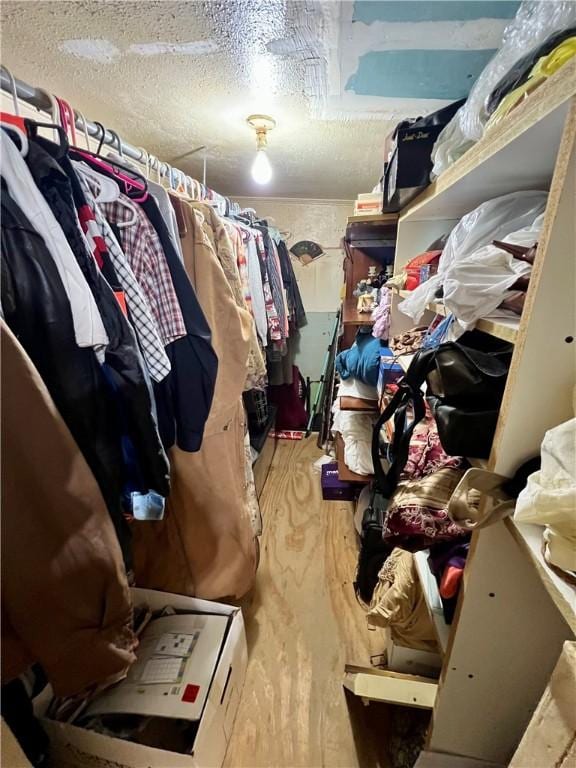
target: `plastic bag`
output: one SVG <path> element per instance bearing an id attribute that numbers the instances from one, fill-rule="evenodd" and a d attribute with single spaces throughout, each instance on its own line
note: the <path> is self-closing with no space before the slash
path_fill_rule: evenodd
<path id="1" fill-rule="evenodd" d="M 546 544 L 545 554 L 547 561 L 565 570 L 576 571 L 576 418 L 564 423 L 546 432 L 541 447 L 542 464 L 540 470 L 529 476 L 527 484 L 518 497 L 514 518 L 517 522 L 538 524 L 548 526 L 544 537 Z"/>
<path id="2" fill-rule="evenodd" d="M 530 50 L 539 46 L 553 33 L 570 26 L 576 22 L 576 3 L 571 0 L 551 0 L 544 2 L 537 0 L 523 0 L 519 8 L 516 16 L 504 30 L 501 47 L 487 65 L 474 84 L 466 102 L 440 134 L 432 151 L 433 170 L 432 179 L 440 175 L 475 143 L 482 137 L 485 125 L 489 116 L 486 109 L 487 102 L 494 88 L 505 74 Z"/>
<path id="3" fill-rule="evenodd" d="M 563 66 L 568 61 L 576 55 L 576 36 L 572 36 L 563 42 L 547 55 L 541 57 L 533 67 L 526 81 L 505 96 L 486 124 L 486 130 L 490 130 L 504 119 L 516 106 Z"/>
<path id="4" fill-rule="evenodd" d="M 518 278 L 531 273 L 532 265 L 518 259 L 491 243 L 476 250 L 466 259 L 455 261 L 445 275 L 444 284 L 444 302 L 447 309 L 455 315 L 462 333 L 471 329 L 480 318 L 493 315 L 506 296 L 508 291 Z M 504 242 L 531 247 L 538 240 L 541 230 L 544 217 L 541 213 L 530 225 L 514 232 L 504 238 Z M 506 310 L 501 310 L 501 315 L 508 316 Z"/>
<path id="5" fill-rule="evenodd" d="M 466 259 L 479 248 L 486 245 L 495 239 L 502 240 L 509 234 L 532 224 L 537 216 L 543 212 L 546 205 L 547 193 L 542 191 L 524 191 L 510 194 L 484 202 L 471 212 L 465 215 L 451 232 L 439 262 L 437 274 L 415 289 L 398 307 L 401 312 L 409 316 L 418 323 L 428 304 L 433 301 L 439 288 L 444 286 L 445 277 L 454 263 Z"/>

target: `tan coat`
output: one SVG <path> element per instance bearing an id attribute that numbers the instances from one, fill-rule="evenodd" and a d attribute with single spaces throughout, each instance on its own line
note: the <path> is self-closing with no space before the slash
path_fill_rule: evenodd
<path id="1" fill-rule="evenodd" d="M 238 257 L 225 222 L 208 204 L 194 201 L 189 204 L 201 215 L 202 227 L 219 260 L 232 291 L 237 306 L 245 310 L 249 311 L 244 295 L 237 261 Z M 250 328 L 250 341 L 249 354 L 246 371 L 246 382 L 245 389 L 250 389 L 254 386 L 261 384 L 267 375 L 266 366 L 262 350 L 259 343 L 255 323 L 252 321 Z"/>
<path id="2" fill-rule="evenodd" d="M 244 414 L 241 396 L 245 379 L 253 320 L 248 311 L 237 306 L 232 290 L 202 224 L 202 217 L 186 202 L 177 199 L 175 204 L 179 226 L 185 267 L 212 332 L 212 343 L 219 360 L 218 372 L 213 403 L 206 425 L 202 446 L 199 452 L 189 453 L 173 448 L 170 453 L 172 487 L 164 520 L 156 523 L 138 523 L 133 526 L 136 577 L 139 585 L 212 599 L 242 596 L 252 585 L 256 568 L 256 542 L 253 535 L 247 503 L 244 459 Z"/>
<path id="3" fill-rule="evenodd" d="M 94 685 L 121 679 L 134 659 L 131 602 L 120 549 L 115 532 L 96 481 L 56 408 L 40 376 L 17 339 L 2 320 L 1 332 L 2 380 L 2 680 L 7 682 L 22 673 L 34 662 L 41 663 L 57 695 L 74 695 Z"/>

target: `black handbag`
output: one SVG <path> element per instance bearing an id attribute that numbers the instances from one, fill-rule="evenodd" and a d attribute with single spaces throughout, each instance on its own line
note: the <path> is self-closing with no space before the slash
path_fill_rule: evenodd
<path id="1" fill-rule="evenodd" d="M 475 332 L 466 333 L 459 341 L 444 343 L 434 350 L 425 350 L 419 354 L 427 356 L 427 398 L 436 422 L 441 443 L 447 454 L 475 458 L 489 458 L 513 350 L 512 344 Z"/>
<path id="2" fill-rule="evenodd" d="M 394 132 L 395 148 L 389 163 L 385 166 L 384 181 L 383 212 L 395 212 L 403 208 L 430 184 L 430 173 L 433 166 L 431 158 L 432 149 L 441 131 L 449 122 L 466 100 L 462 99 L 426 116 L 411 120 L 404 120 L 397 125 Z"/>
<path id="3" fill-rule="evenodd" d="M 374 478 L 370 490 L 370 503 L 363 512 L 361 542 L 354 586 L 357 596 L 369 605 L 375 587 L 378 582 L 378 573 L 394 546 L 384 539 L 390 501 L 399 482 L 401 473 L 407 461 L 411 437 L 415 427 L 425 415 L 424 399 L 419 385 L 413 386 L 406 375 L 399 385 L 396 393 L 375 424 L 372 435 L 372 457 L 374 469 Z M 382 426 L 394 416 L 394 437 L 387 451 L 390 462 L 386 473 L 382 467 L 380 437 Z"/>

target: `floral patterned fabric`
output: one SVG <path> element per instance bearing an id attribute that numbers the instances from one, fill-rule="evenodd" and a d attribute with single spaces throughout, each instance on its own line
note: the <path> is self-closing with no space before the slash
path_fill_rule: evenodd
<path id="1" fill-rule="evenodd" d="M 463 458 L 448 456 L 442 448 L 433 417 L 427 407 L 426 418 L 415 428 L 410 444 L 409 455 L 399 483 L 388 508 L 384 537 L 388 541 L 410 551 L 425 549 L 436 542 L 466 536 L 466 531 L 452 522 L 447 513 L 448 501 L 465 471 L 466 462 Z"/>

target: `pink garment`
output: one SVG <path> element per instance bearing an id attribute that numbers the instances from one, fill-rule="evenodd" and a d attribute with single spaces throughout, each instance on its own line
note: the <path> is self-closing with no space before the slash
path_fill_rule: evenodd
<path id="1" fill-rule="evenodd" d="M 388 341 L 389 336 L 390 322 L 391 290 L 384 287 L 381 289 L 379 305 L 373 310 L 371 319 L 374 323 L 372 333 L 373 337 Z"/>

